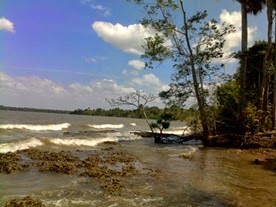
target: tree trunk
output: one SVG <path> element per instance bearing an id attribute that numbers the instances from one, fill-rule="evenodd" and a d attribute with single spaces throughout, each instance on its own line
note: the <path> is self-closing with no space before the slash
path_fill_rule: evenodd
<path id="1" fill-rule="evenodd" d="M 207 119 L 206 109 L 206 105 L 203 90 L 204 89 L 200 87 L 195 66 L 195 60 L 192 48 L 190 44 L 189 36 L 189 32 L 187 24 L 186 15 L 183 4 L 183 1 L 180 0 L 181 7 L 183 15 L 183 21 L 185 33 L 185 38 L 187 45 L 189 53 L 189 57 L 191 64 L 191 69 L 193 81 L 194 91 L 195 89 L 195 95 L 198 103 L 200 116 L 200 119 L 203 131 L 204 141 L 206 143 L 208 142 L 209 130 Z"/>
<path id="2" fill-rule="evenodd" d="M 274 63 L 274 73 L 273 77 L 274 75 L 273 88 L 273 99 L 272 114 L 272 130 L 276 130 L 276 68 Z M 276 52 L 274 52 L 275 54 L 275 60 L 276 58 Z M 274 50 L 276 50 L 276 43 L 275 46 Z M 276 32 L 275 34 L 275 40 L 276 38 Z M 276 21 L 275 24 L 276 26 Z M 276 30 L 276 27 L 275 28 Z"/>
<path id="3" fill-rule="evenodd" d="M 274 72 L 273 77 L 274 75 L 273 86 L 273 98 L 272 115 L 272 129 L 276 130 L 276 63 L 275 65 L 276 57 L 276 8 L 274 8 L 274 27 L 275 25 L 274 32 L 274 62 Z"/>
<path id="4" fill-rule="evenodd" d="M 268 48 L 267 48 L 265 64 L 266 68 L 265 67 L 266 76 L 267 80 L 266 78 L 265 83 L 266 83 L 265 88 L 264 101 L 263 110 L 267 111 L 268 94 L 269 88 L 270 70 L 269 70 L 273 63 L 272 62 L 272 38 L 273 14 L 273 10 L 272 6 L 273 6 L 272 0 L 267 0 L 267 11 L 268 29 L 267 33 L 268 37 Z"/>
<path id="5" fill-rule="evenodd" d="M 239 111 L 240 129 L 243 134 L 245 131 L 244 121 L 245 117 L 245 109 L 246 105 L 245 100 L 245 87 L 247 68 L 247 48 L 248 38 L 247 12 L 246 6 L 245 2 L 241 2 L 241 6 L 242 26 L 242 30 L 241 49 L 241 60 L 240 79 L 240 96 Z"/>
<path id="6" fill-rule="evenodd" d="M 267 36 L 267 49 L 265 55 L 263 66 L 263 73 L 260 90 L 259 99 L 259 105 L 258 109 L 262 111 L 261 117 L 260 120 L 260 126 L 264 125 L 265 123 L 266 118 L 268 114 L 267 110 L 268 108 L 268 99 L 269 87 L 270 73 L 270 69 L 273 63 L 272 62 L 272 35 L 273 17 L 272 0 L 267 0 L 267 24 L 268 22 L 267 29 L 268 27 Z M 258 128 L 257 132 L 259 132 L 260 128 Z"/>
<path id="7" fill-rule="evenodd" d="M 145 111 L 144 107 L 143 106 L 142 109 L 141 109 L 143 114 L 150 129 L 153 134 L 154 132 L 154 131 L 148 119 L 148 117 Z"/>

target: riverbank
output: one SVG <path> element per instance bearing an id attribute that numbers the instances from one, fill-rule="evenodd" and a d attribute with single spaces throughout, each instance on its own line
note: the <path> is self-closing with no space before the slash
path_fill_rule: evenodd
<path id="1" fill-rule="evenodd" d="M 238 206 L 246 206 L 247 202 L 257 205 L 259 200 L 265 207 L 276 202 L 273 198 L 274 190 L 261 180 L 265 178 L 273 186 L 275 176 L 270 171 L 264 170 L 262 164 L 255 166 L 254 159 L 262 160 L 269 156 L 275 156 L 275 150 L 267 148 L 265 153 L 259 149 L 236 149 L 178 145 L 174 144 L 168 145 L 153 144 L 154 138 L 147 138 L 129 142 L 105 142 L 90 150 L 73 149 L 69 151 L 60 151 L 53 148 L 49 151 L 42 148 L 33 148 L 12 153 L 1 154 L 1 172 L 3 179 L 8 178 L 9 187 L 14 182 L 19 190 L 21 187 L 23 193 L 11 194 L 7 193 L 3 198 L 3 206 L 12 207 L 23 204 L 37 204 L 35 206 L 45 206 L 49 207 L 60 206 L 79 206 L 78 202 L 82 202 L 82 206 L 91 206 L 95 199 L 99 202 L 97 206 L 109 206 L 116 203 L 121 206 L 158 206 L 176 206 L 185 203 L 190 203 L 196 206 L 208 203 L 213 206 Z M 253 193 L 258 198 L 262 197 L 265 201 L 247 197 Z M 30 179 L 33 181 L 26 183 L 23 179 Z M 48 182 L 42 181 L 49 176 Z M 54 182 L 65 184 L 60 186 Z M 262 187 L 263 191 L 255 191 Z M 55 188 L 49 188 L 47 183 Z M 105 204 L 100 205 L 104 200 Z M 255 150 L 259 150 L 257 155 Z"/>
<path id="2" fill-rule="evenodd" d="M 210 137 L 208 144 L 209 147 L 223 147 L 227 148 L 232 147 L 241 149 L 247 153 L 249 158 L 252 163 L 258 165 L 262 165 L 264 169 L 270 170 L 276 172 L 276 130 L 271 132 L 263 133 L 259 133 L 254 135 L 248 134 L 242 139 L 236 136 L 224 136 Z"/>
<path id="3" fill-rule="evenodd" d="M 262 165 L 265 169 L 270 170 L 276 172 L 276 130 L 271 132 L 263 133 L 254 134 L 256 135 L 247 134 L 243 140 L 241 136 L 233 135 L 222 135 L 210 136 L 207 142 L 204 142 L 202 135 L 198 134 L 193 134 L 182 136 L 171 134 L 167 134 L 165 133 L 161 135 L 159 133 L 143 132 L 135 132 L 134 134 L 144 137 L 155 137 L 155 142 L 161 144 L 184 144 L 192 140 L 202 141 L 202 143 L 205 143 L 205 147 L 213 148 L 211 147 L 228 149 L 230 148 L 241 149 L 241 152 L 245 152 L 249 154 L 248 159 L 253 164 L 258 165 Z M 164 139 L 160 138 L 163 137 Z"/>
<path id="4" fill-rule="evenodd" d="M 128 206 L 153 206 L 157 207 L 170 206 L 253 206 L 276 206 L 276 188 L 275 172 L 264 169 L 262 163 L 258 165 L 254 164 L 255 159 L 266 159 L 259 156 L 252 156 L 248 150 L 237 148 L 204 147 L 199 139 L 181 144 L 154 144 L 154 137 L 144 138 L 130 133 L 134 131 L 147 131 L 148 127 L 145 120 L 107 117 L 79 116 L 73 116 L 65 114 L 54 114 L 23 112 L 1 111 L 1 128 L 0 148 L 2 165 L 3 170 L 0 174 L 0 206 L 4 206 L 9 201 L 25 203 L 39 200 L 48 207 Z M 183 131 L 183 122 L 173 122 L 168 133 L 178 134 Z M 170 137 L 173 143 L 178 136 Z"/>
<path id="5" fill-rule="evenodd" d="M 233 148 L 250 149 L 265 148 L 269 148 L 276 149 L 276 130 L 271 132 L 254 134 L 255 135 L 247 134 L 244 137 L 242 136 L 230 134 L 214 135 L 208 137 L 208 140 L 204 140 L 203 136 L 200 134 L 191 134 L 180 136 L 182 135 L 171 134 L 165 133 L 159 134 L 161 133 L 143 132 L 133 132 L 133 134 L 140 136 L 144 138 L 155 137 L 156 143 L 165 144 L 171 144 L 169 143 L 177 144 L 175 143 L 181 144 L 185 144 L 185 142 L 192 140 L 198 140 L 202 141 L 206 147 L 210 147 Z M 164 138 L 164 141 L 162 142 L 161 138 Z M 170 140 L 174 140 L 171 143 Z"/>

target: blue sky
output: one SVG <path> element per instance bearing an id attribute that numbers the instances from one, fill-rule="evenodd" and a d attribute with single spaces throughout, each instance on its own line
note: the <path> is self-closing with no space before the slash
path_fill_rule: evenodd
<path id="1" fill-rule="evenodd" d="M 170 77 L 173 71 L 167 65 L 159 66 L 154 70 L 143 69 L 144 64 L 140 56 L 143 51 L 140 45 L 143 43 L 143 38 L 151 34 L 140 25 L 139 21 L 145 14 L 141 8 L 124 0 L 57 0 L 1 0 L 0 5 L 0 104 L 4 105 L 41 108 L 64 109 L 111 107 L 106 103 L 105 98 L 121 96 L 130 92 L 141 89 L 148 93 L 158 94 L 159 90 L 166 89 L 170 81 Z M 237 2 L 230 0 L 185 0 L 188 15 L 193 14 L 197 11 L 207 10 L 210 17 L 233 24 L 237 27 L 237 32 L 228 38 L 225 50 L 226 54 L 238 50 L 240 46 L 240 6 Z M 255 40 L 266 39 L 265 22 L 265 11 L 260 16 L 249 18 L 249 43 L 252 44 Z M 225 59 L 227 66 L 225 70 L 230 73 L 234 72 L 236 65 L 235 60 Z"/>

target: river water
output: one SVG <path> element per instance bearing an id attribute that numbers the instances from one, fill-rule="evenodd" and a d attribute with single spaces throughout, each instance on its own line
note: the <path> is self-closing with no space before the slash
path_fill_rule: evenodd
<path id="1" fill-rule="evenodd" d="M 41 200 L 47 206 L 66 206 L 70 207 L 81 206 L 108 206 L 112 207 L 119 206 L 255 206 L 276 206 L 276 177 L 274 172 L 265 170 L 260 166 L 253 165 L 246 152 L 236 149 L 218 149 L 204 148 L 197 142 L 184 145 L 162 145 L 154 144 L 153 138 L 142 138 L 130 133 L 134 131 L 143 131 L 148 130 L 145 120 L 122 118 L 84 116 L 57 114 L 22 112 L 0 111 L 0 153 L 14 152 L 26 149 L 38 149 L 44 151 L 68 151 L 76 154 L 78 151 L 80 157 L 85 157 L 91 153 L 110 146 L 104 143 L 109 140 L 120 144 L 111 146 L 125 151 L 134 156 L 140 161 L 135 164 L 142 169 L 150 168 L 158 171 L 158 176 L 152 177 L 142 173 L 129 177 L 123 178 L 125 187 L 120 195 L 109 195 L 99 188 L 98 180 L 79 176 L 48 172 L 41 172 L 36 169 L 32 169 L 23 172 L 19 171 L 10 174 L 0 173 L 0 206 L 4 206 L 7 201 L 16 198 L 21 198 L 28 195 Z M 180 133 L 183 128 L 183 123 L 173 122 L 170 131 Z"/>

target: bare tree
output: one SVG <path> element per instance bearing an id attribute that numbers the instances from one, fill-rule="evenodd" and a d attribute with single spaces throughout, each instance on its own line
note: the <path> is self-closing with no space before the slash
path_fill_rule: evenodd
<path id="1" fill-rule="evenodd" d="M 145 108 L 147 104 L 157 99 L 159 97 L 152 95 L 154 94 L 146 94 L 144 91 L 140 90 L 136 90 L 136 91 L 122 97 L 111 99 L 106 99 L 107 102 L 112 106 L 118 106 L 125 105 L 134 106 L 143 113 L 143 115 L 152 133 L 154 133 L 154 131 L 146 113 Z"/>

